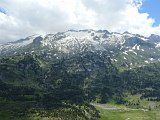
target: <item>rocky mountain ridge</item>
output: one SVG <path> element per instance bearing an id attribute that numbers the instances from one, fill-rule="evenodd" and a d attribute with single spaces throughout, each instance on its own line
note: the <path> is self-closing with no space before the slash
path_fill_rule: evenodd
<path id="1" fill-rule="evenodd" d="M 110 32 L 106 30 L 91 30 L 85 29 L 87 30 L 78 30 L 80 31 L 72 30 L 67 30 L 69 31 L 53 34 L 48 34 L 44 36 L 38 35 L 29 36 L 29 37 L 17 41 L 4 44 L 0 44 L 0 56 L 5 56 L 19 54 L 36 54 L 41 55 L 47 59 L 61 59 L 62 57 L 69 56 L 73 56 L 76 54 L 78 54 L 89 51 L 90 52 L 97 52 L 100 54 L 105 51 L 114 63 L 118 66 L 129 68 L 140 66 L 150 63 L 160 61 L 160 36 L 152 34 L 150 37 L 146 37 L 136 34 L 132 34 L 128 32 L 121 33 L 111 32 Z"/>

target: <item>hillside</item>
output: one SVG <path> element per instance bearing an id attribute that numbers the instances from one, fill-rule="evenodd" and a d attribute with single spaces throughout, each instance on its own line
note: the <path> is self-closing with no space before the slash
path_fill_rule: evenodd
<path id="1" fill-rule="evenodd" d="M 77 120 L 95 120 L 99 119 L 100 115 L 92 103 L 97 103 L 104 104 L 112 102 L 117 105 L 120 104 L 132 108 L 159 109 L 160 93 L 159 89 L 160 83 L 159 76 L 160 62 L 160 49 L 159 47 L 160 37 L 156 35 L 152 35 L 149 37 L 144 37 L 139 35 L 126 32 L 122 34 L 113 32 L 111 33 L 106 30 L 101 30 L 97 31 L 93 30 L 83 30 L 77 31 L 71 30 L 61 33 L 51 34 L 44 36 L 35 35 L 10 43 L 0 45 L 0 106 L 0 118 L 5 118 L 6 120 L 15 119 L 44 119 L 48 117 L 50 119 Z M 145 107 L 142 101 L 144 101 L 148 104 Z M 156 103 L 156 105 L 150 106 L 150 103 Z"/>
<path id="2" fill-rule="evenodd" d="M 99 30 L 97 31 L 93 30 L 88 29 L 84 30 L 78 30 L 80 31 L 71 30 L 64 32 L 52 34 L 44 35 L 46 36 L 36 35 L 30 36 L 24 39 L 21 39 L 17 41 L 4 44 L 0 44 L 0 54 L 1 56 L 21 54 L 35 54 L 44 57 L 49 60 L 54 59 L 60 59 L 67 56 L 73 56 L 78 53 L 89 52 L 95 52 L 99 51 L 99 55 L 100 54 L 105 51 L 111 59 L 117 66 L 117 67 L 128 68 L 138 67 L 150 63 L 155 62 L 160 60 L 160 50 L 159 46 L 160 40 L 160 36 L 152 34 L 150 37 L 146 37 L 136 34 L 132 34 L 128 32 L 124 32 L 123 34 L 120 33 L 110 32 L 106 30 Z"/>

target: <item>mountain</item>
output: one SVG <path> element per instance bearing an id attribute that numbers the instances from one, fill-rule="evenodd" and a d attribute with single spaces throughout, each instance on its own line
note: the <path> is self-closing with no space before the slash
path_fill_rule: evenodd
<path id="1" fill-rule="evenodd" d="M 78 71 L 73 73 L 66 70 L 70 68 L 67 66 L 62 66 L 62 63 L 58 61 L 49 66 L 45 64 L 44 60 L 37 56 L 27 55 L 18 55 L 20 56 L 6 57 L 0 59 L 0 107 L 0 119 L 13 120 L 20 120 L 24 119 L 26 120 L 31 119 L 29 120 L 38 119 L 43 119 L 47 118 L 52 119 L 72 120 L 76 119 L 81 120 L 96 120 L 99 118 L 99 114 L 97 110 L 93 106 L 89 104 L 88 99 L 86 93 L 83 89 L 83 83 L 86 76 L 84 76 L 84 72 L 80 73 Z"/>
<path id="2" fill-rule="evenodd" d="M 73 56 L 78 53 L 78 54 L 89 51 L 92 52 L 99 52 L 99 55 L 100 54 L 105 51 L 107 52 L 113 63 L 117 65 L 119 67 L 130 69 L 136 67 L 145 65 L 153 62 L 160 61 L 160 50 L 159 46 L 160 42 L 160 36 L 152 34 L 150 37 L 146 37 L 136 34 L 132 34 L 128 32 L 124 32 L 123 34 L 112 32 L 111 33 L 106 30 L 100 30 L 96 31 L 94 30 L 90 30 L 86 29 L 88 30 L 78 30 L 80 31 L 71 30 L 64 32 L 53 34 L 49 34 L 45 36 L 35 35 L 27 37 L 27 38 L 12 42 L 0 45 L 0 56 L 4 56 L 20 54 L 33 54 L 40 55 L 44 57 L 49 60 L 54 58 L 55 59 L 60 59 L 67 56 Z"/>
<path id="3" fill-rule="evenodd" d="M 70 30 L 65 32 L 53 34 L 49 34 L 45 36 L 37 35 L 30 36 L 24 39 L 0 45 L 0 119 L 6 118 L 7 120 L 14 119 L 18 120 L 22 118 L 40 119 L 44 119 L 47 117 L 50 119 L 75 120 L 73 119 L 82 120 L 96 120 L 101 116 L 94 106 L 90 104 L 91 102 L 102 103 L 106 103 L 112 101 L 117 104 L 122 104 L 131 107 L 141 108 L 141 100 L 156 101 L 160 101 L 159 87 L 160 83 L 160 77 L 158 73 L 160 66 L 160 50 L 159 46 L 160 42 L 160 36 L 152 34 L 150 37 L 146 37 L 136 34 L 132 34 L 126 31 L 122 34 L 114 32 L 109 32 L 106 30 L 78 30 L 80 31 Z M 133 96 L 138 95 L 141 97 L 136 101 L 127 99 L 128 96 Z M 150 108 L 145 106 L 145 109 Z"/>

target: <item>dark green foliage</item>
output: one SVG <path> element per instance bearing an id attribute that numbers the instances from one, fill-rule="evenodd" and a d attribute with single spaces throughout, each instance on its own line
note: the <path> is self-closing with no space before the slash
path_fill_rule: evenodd
<path id="1" fill-rule="evenodd" d="M 119 95 L 123 92 L 118 92 L 121 87 L 121 80 L 118 71 L 112 64 L 110 60 L 107 56 L 107 52 L 100 53 L 86 52 L 84 53 L 78 54 L 73 56 L 73 57 L 68 58 L 64 58 L 56 63 L 52 64 L 51 70 L 49 71 L 47 76 L 48 76 L 45 81 L 50 86 L 46 86 L 54 89 L 60 88 L 66 90 L 66 91 L 71 90 L 70 87 L 75 88 L 80 90 L 83 91 L 83 95 L 81 94 L 80 96 L 84 96 L 83 99 L 90 101 L 96 100 L 96 96 L 100 96 L 100 100 L 99 102 L 103 103 L 107 102 L 110 97 L 111 99 L 113 95 Z M 53 83 L 51 84 L 48 83 Z M 75 91 L 74 89 L 72 90 Z"/>
<path id="2" fill-rule="evenodd" d="M 90 106 L 87 106 L 88 104 L 85 93 L 83 89 L 83 83 L 84 75 L 77 72 L 73 73 L 68 72 L 64 65 L 59 61 L 50 66 L 45 66 L 49 68 L 43 68 L 39 61 L 40 57 L 28 55 L 25 56 L 18 56 L 7 58 L 1 59 L 0 66 L 0 103 L 4 102 L 5 103 L 3 107 L 9 110 L 12 116 L 17 116 L 21 115 L 25 116 L 30 113 L 29 111 L 33 109 L 45 109 L 47 112 L 49 108 L 55 112 L 59 109 L 63 111 L 63 109 L 67 111 L 71 109 L 74 115 L 73 117 L 77 117 L 83 119 L 90 119 L 95 118 L 95 119 L 99 117 L 97 112 L 97 114 L 93 114 L 97 110 Z M 88 110 L 87 114 L 91 117 L 86 116 L 84 109 L 80 108 L 84 106 L 86 110 Z M 64 116 L 66 115 L 72 113 L 64 112 Z M 58 116 L 59 118 L 64 117 L 62 116 Z M 0 111 L 4 109 L 2 108 Z M 19 104 L 19 106 L 16 105 Z M 56 116 L 51 117 L 57 117 Z"/>
<path id="3" fill-rule="evenodd" d="M 126 90 L 131 91 L 132 94 L 136 94 L 138 93 L 142 94 L 141 98 L 146 98 L 150 97 L 157 98 L 157 101 L 160 97 L 160 88 L 159 90 L 160 84 L 160 76 L 159 72 L 160 68 L 160 63 L 153 63 L 149 65 L 137 68 L 130 70 L 128 70 L 122 73 L 122 78 L 124 83 L 123 84 L 126 89 Z"/>
<path id="4" fill-rule="evenodd" d="M 94 107 L 88 104 L 89 102 L 96 101 L 96 102 L 105 103 L 112 99 L 119 104 L 124 104 L 126 101 L 123 99 L 125 98 L 124 93 L 128 92 L 132 94 L 136 94 L 138 93 L 142 94 L 141 99 L 146 98 L 153 101 L 160 101 L 160 92 L 159 88 L 160 84 L 160 76 L 159 72 L 160 68 L 160 64 L 158 63 L 150 64 L 150 65 L 124 71 L 120 73 L 116 67 L 112 64 L 107 52 L 89 52 L 85 51 L 87 52 L 77 54 L 70 57 L 66 56 L 60 59 L 54 59 L 49 61 L 44 59 L 40 56 L 32 55 L 24 55 L 2 58 L 0 60 L 0 103 L 3 104 L 3 108 L 1 106 L 0 110 L 4 108 L 9 109 L 11 114 L 14 116 L 19 115 L 25 116 L 35 112 L 37 109 L 37 112 L 52 110 L 53 116 L 48 112 L 48 115 L 54 117 L 58 116 L 58 117 L 67 115 L 71 114 L 77 116 L 77 119 L 96 119 L 99 117 L 98 113 Z M 138 106 L 138 102 L 134 105 Z M 131 105 L 130 102 L 126 104 Z M 41 113 L 45 116 L 47 114 Z M 61 114 L 63 110 L 64 114 Z M 86 111 L 88 115 L 85 114 Z"/>

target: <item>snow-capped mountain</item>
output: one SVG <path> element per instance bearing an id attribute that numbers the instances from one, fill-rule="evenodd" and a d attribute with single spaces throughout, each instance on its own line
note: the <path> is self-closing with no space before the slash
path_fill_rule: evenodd
<path id="1" fill-rule="evenodd" d="M 132 34 L 128 32 L 124 32 L 123 34 L 112 32 L 111 33 L 106 30 L 100 30 L 96 31 L 94 30 L 90 30 L 86 29 L 88 30 L 78 30 L 80 31 L 71 30 L 64 32 L 53 34 L 49 34 L 45 36 L 35 35 L 27 37 L 27 38 L 5 44 L 0 44 L 0 56 L 4 56 L 18 54 L 35 54 L 42 55 L 49 59 L 56 58 L 54 59 L 59 59 L 67 55 L 72 56 L 76 54 L 79 54 L 87 51 L 94 52 L 99 52 L 100 55 L 103 52 L 107 52 L 113 62 L 119 66 L 123 66 L 129 68 L 133 67 L 134 66 L 139 66 L 147 64 L 151 62 L 155 62 L 160 60 L 160 36 L 152 34 L 150 37 L 146 37 L 136 34 Z"/>

